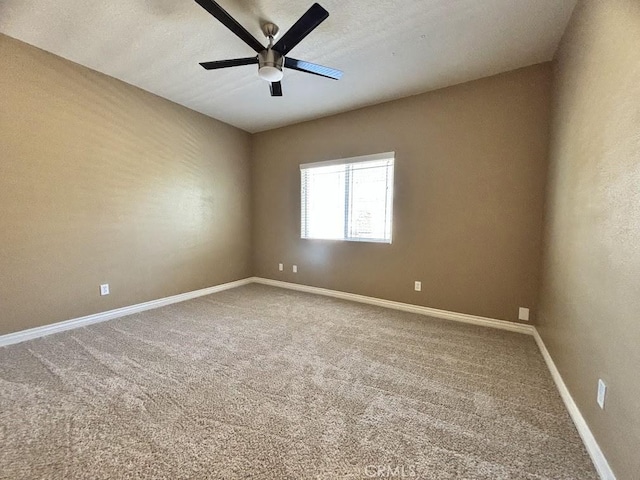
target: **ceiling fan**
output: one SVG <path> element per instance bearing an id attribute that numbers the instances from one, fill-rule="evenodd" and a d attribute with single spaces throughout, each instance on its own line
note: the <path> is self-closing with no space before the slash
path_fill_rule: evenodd
<path id="1" fill-rule="evenodd" d="M 282 96 L 281 80 L 283 76 L 283 67 L 332 79 L 339 80 L 342 76 L 342 71 L 285 56 L 328 17 L 329 13 L 316 2 L 300 18 L 275 44 L 273 43 L 279 32 L 278 26 L 272 23 L 265 23 L 262 28 L 265 35 L 270 41 L 266 48 L 219 5 L 214 0 L 197 0 L 195 1 L 248 45 L 257 52 L 257 56 L 199 63 L 202 67 L 208 70 L 254 64 L 259 65 L 258 73 L 259 77 L 270 83 L 271 96 Z"/>

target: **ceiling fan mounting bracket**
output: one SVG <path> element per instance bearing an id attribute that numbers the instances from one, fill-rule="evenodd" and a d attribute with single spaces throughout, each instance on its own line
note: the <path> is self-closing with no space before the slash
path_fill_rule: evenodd
<path id="1" fill-rule="evenodd" d="M 262 25 L 262 30 L 264 34 L 267 38 L 276 38 L 278 35 L 279 31 L 279 27 L 273 23 L 268 22 Z"/>

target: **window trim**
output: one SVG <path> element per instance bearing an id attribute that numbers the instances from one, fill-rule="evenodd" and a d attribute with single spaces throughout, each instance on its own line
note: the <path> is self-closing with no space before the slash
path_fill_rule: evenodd
<path id="1" fill-rule="evenodd" d="M 394 165 L 395 163 L 395 151 L 366 155 L 347 158 L 343 158 L 317 162 L 302 164 L 300 164 L 300 170 L 312 168 L 356 163 L 379 160 L 394 159 Z"/>
<path id="2" fill-rule="evenodd" d="M 393 238 L 393 208 L 395 192 L 395 151 L 373 154 L 315 162 L 300 164 L 300 171 L 322 167 L 351 164 L 380 160 L 393 160 L 392 191 L 390 202 L 390 207 L 391 227 L 389 233 L 389 238 L 368 238 L 348 237 L 346 230 L 349 226 L 345 220 L 345 238 L 312 238 L 303 236 L 302 225 L 302 221 L 300 224 L 300 239 L 304 240 L 317 241 L 369 243 L 387 244 L 391 246 Z M 303 187 L 301 182 L 300 189 L 301 201 L 302 199 Z M 302 219 L 302 210 L 300 213 Z M 348 195 L 347 191 L 344 195 Z M 347 198 L 344 202 L 348 202 Z M 302 201 L 300 206 L 302 207 Z"/>

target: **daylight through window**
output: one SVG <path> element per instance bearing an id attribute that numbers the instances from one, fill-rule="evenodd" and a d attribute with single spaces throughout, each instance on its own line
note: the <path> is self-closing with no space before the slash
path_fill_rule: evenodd
<path id="1" fill-rule="evenodd" d="M 301 238 L 376 242 L 391 243 L 392 235 L 394 152 L 301 165 Z"/>

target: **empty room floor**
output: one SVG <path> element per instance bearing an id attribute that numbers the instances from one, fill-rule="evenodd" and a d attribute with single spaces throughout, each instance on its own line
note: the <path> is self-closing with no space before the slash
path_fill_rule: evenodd
<path id="1" fill-rule="evenodd" d="M 175 305 L 0 348 L 0 479 L 140 478 L 292 478 L 378 478 L 473 479 L 596 479 L 596 473 L 562 402 L 532 336 L 464 324 L 261 285 L 248 285 Z"/>

